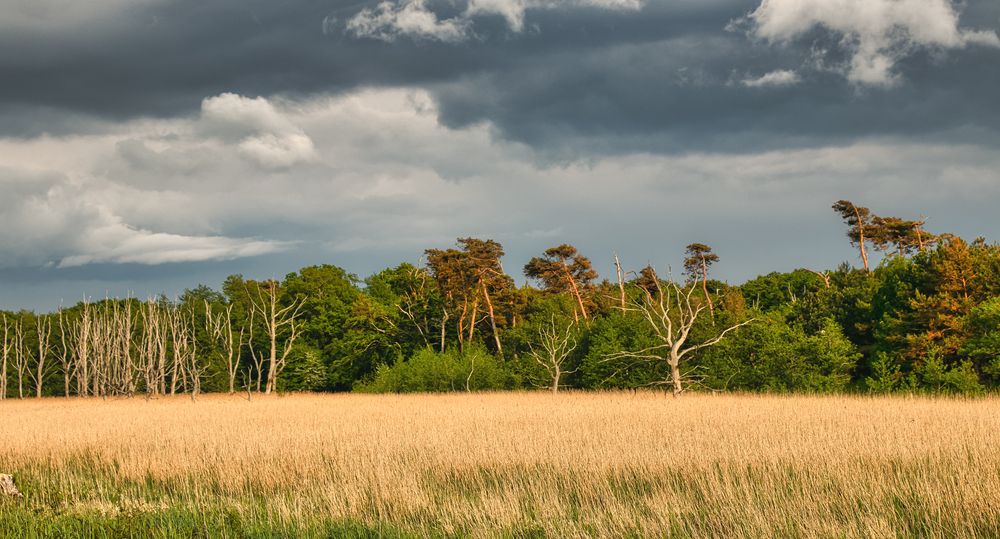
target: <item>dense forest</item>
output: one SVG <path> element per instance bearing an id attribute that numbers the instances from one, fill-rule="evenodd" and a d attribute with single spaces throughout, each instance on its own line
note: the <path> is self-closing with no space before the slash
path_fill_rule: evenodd
<path id="1" fill-rule="evenodd" d="M 713 279 L 711 269 L 721 259 L 707 244 L 689 244 L 680 275 L 648 267 L 628 272 L 615 255 L 616 278 L 599 281 L 590 260 L 571 245 L 557 245 L 529 261 L 522 270 L 529 284 L 519 287 L 502 266 L 503 247 L 493 240 L 461 237 L 453 247 L 427 249 L 422 266 L 402 264 L 361 279 L 334 265 L 308 266 L 278 281 L 229 276 L 219 291 L 201 285 L 175 298 L 89 300 L 53 313 L 2 312 L 0 398 L 26 397 L 191 394 L 221 392 L 330 391 L 404 392 L 543 388 L 606 389 L 662 386 L 676 393 L 689 390 L 799 392 L 938 392 L 975 394 L 1000 386 L 1000 245 L 925 231 L 923 221 L 880 216 L 844 200 L 832 207 L 844 218 L 848 239 L 858 250 L 860 269 L 847 264 L 829 271 L 813 268 L 764 275 L 737 286 Z"/>

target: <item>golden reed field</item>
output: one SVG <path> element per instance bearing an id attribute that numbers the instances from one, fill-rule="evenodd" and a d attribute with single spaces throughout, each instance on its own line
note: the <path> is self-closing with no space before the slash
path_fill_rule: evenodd
<path id="1" fill-rule="evenodd" d="M 0 473 L 13 473 L 24 498 L 0 500 L 0 537 L 69 536 L 257 537 L 326 536 L 622 537 L 627 536 L 762 537 L 1000 536 L 1000 399 L 960 399 L 715 395 L 691 394 L 678 398 L 643 392 L 627 393 L 388 395 L 293 395 L 273 397 L 217 396 L 152 400 L 49 399 L 0 402 Z"/>

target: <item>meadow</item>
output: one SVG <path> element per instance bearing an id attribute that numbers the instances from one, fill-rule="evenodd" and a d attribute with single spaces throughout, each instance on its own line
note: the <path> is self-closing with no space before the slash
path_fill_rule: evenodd
<path id="1" fill-rule="evenodd" d="M 279 397 L 207 395 L 199 398 L 121 399 L 33 399 L 0 401 L 0 473 L 13 473 L 24 498 L 0 500 L 0 537 L 452 537 L 588 537 L 659 536 L 682 537 L 898 537 L 1000 537 L 1000 401 L 996 398 L 717 395 L 691 394 L 676 398 L 655 392 L 630 393 L 500 393 L 423 395 L 294 394 Z"/>

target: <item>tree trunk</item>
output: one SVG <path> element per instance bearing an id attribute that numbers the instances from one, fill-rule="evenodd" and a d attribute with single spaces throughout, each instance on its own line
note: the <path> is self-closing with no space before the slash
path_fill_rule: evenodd
<path id="1" fill-rule="evenodd" d="M 681 376 L 679 369 L 679 358 L 673 357 L 675 355 L 672 353 L 670 362 L 671 378 L 673 389 L 673 394 L 675 397 L 680 395 L 683 391 Z"/>
<path id="2" fill-rule="evenodd" d="M 614 255 L 615 260 L 616 272 L 620 294 L 620 305 L 622 310 L 624 311 L 626 307 L 626 297 L 624 283 L 624 273 L 617 252 Z"/>
<path id="3" fill-rule="evenodd" d="M 270 347 L 269 370 L 268 370 L 265 394 L 270 394 L 274 388 L 274 383 L 276 375 L 277 358 L 276 349 L 277 330 L 272 319 L 270 329 Z"/>
<path id="4" fill-rule="evenodd" d="M 481 281 L 481 286 L 487 306 L 494 338 L 498 354 L 502 357 L 503 353 L 495 318 L 493 305 L 489 295 L 484 281 Z"/>
<path id="5" fill-rule="evenodd" d="M 468 341 L 471 342 L 473 338 L 478 315 L 479 299 L 477 296 L 473 302 L 472 309 L 467 338 Z"/>
<path id="6" fill-rule="evenodd" d="M 866 240 L 864 230 L 864 225 L 859 211 L 854 206 L 854 210 L 858 223 L 860 255 L 862 259 L 865 271 L 870 273 L 869 266 L 869 262 L 865 246 Z"/>
<path id="7" fill-rule="evenodd" d="M 702 274 L 703 272 L 702 286 L 703 292 L 708 303 L 710 314 L 712 321 L 714 327 L 715 324 L 714 309 L 714 305 L 707 288 L 707 264 L 705 260 L 704 256 L 702 256 Z"/>
<path id="8" fill-rule="evenodd" d="M 676 397 L 681 395 L 683 391 L 681 376 L 679 365 L 681 357 L 681 348 L 686 337 L 686 334 L 671 346 L 669 354 L 668 362 L 670 366 L 671 374 L 671 379 L 673 390 L 673 396 Z"/>
<path id="9" fill-rule="evenodd" d="M 563 260 L 562 264 L 563 268 L 572 290 L 576 298 L 582 315 L 585 320 L 589 319 L 582 297 L 577 284 L 570 271 L 567 264 Z"/>
<path id="10" fill-rule="evenodd" d="M 443 353 L 445 352 L 446 342 L 446 325 L 449 315 L 447 309 L 443 309 L 443 315 L 441 320 L 440 329 L 440 352 Z"/>
<path id="11" fill-rule="evenodd" d="M 3 316 L 4 333 L 2 345 L 0 349 L 0 400 L 6 399 L 7 387 L 7 370 L 9 347 L 8 337 L 9 333 L 6 316 Z"/>
<path id="12" fill-rule="evenodd" d="M 457 321 L 457 336 L 459 343 L 459 353 L 464 352 L 465 332 L 465 322 L 468 312 L 468 299 L 466 296 L 463 300 L 461 313 Z"/>

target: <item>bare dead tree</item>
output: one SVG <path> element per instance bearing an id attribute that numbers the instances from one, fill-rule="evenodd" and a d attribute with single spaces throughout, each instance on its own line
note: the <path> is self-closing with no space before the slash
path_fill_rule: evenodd
<path id="1" fill-rule="evenodd" d="M 18 390 L 18 398 L 24 399 L 24 383 L 29 367 L 29 361 L 30 353 L 25 344 L 25 337 L 22 319 L 18 318 L 14 325 L 14 335 L 12 344 L 14 352 L 14 363 L 17 374 Z"/>
<path id="2" fill-rule="evenodd" d="M 831 286 L 829 273 L 825 271 L 823 272 L 818 271 L 809 269 L 807 270 L 821 278 L 824 282 L 825 288 L 829 289 Z"/>
<path id="3" fill-rule="evenodd" d="M 466 393 L 471 392 L 471 381 L 473 377 L 475 370 L 475 364 L 476 354 L 472 354 L 469 356 L 471 364 L 469 373 L 466 378 L 465 385 L 465 389 Z"/>
<path id="4" fill-rule="evenodd" d="M 60 370 L 63 374 L 64 388 L 64 396 L 69 397 L 70 393 L 71 382 L 76 373 L 77 365 L 74 359 L 75 355 L 73 349 L 75 346 L 73 328 L 65 319 L 65 315 L 64 310 L 60 307 L 57 314 L 58 318 L 60 343 L 59 352 L 57 356 L 59 363 Z"/>
<path id="5" fill-rule="evenodd" d="M 49 373 L 49 364 L 47 361 L 51 352 L 51 331 L 52 329 L 51 318 L 47 316 L 39 315 L 36 319 L 37 355 L 35 359 L 35 364 L 33 369 L 29 370 L 29 374 L 35 386 L 35 397 L 41 399 L 45 376 Z"/>
<path id="6" fill-rule="evenodd" d="M 9 355 L 12 345 L 10 341 L 10 332 L 9 323 L 6 314 L 2 315 L 3 325 L 3 340 L 0 344 L 0 400 L 5 399 L 7 395 L 8 375 L 8 367 Z"/>
<path id="7" fill-rule="evenodd" d="M 714 337 L 697 344 L 688 343 L 691 331 L 699 317 L 707 307 L 707 303 L 692 300 L 692 296 L 697 287 L 694 283 L 688 286 L 686 291 L 671 279 L 664 286 L 653 273 L 654 286 L 652 290 L 645 290 L 645 294 L 632 302 L 626 307 L 624 311 L 638 313 L 654 333 L 660 344 L 636 351 L 623 351 L 606 356 L 605 361 L 612 361 L 626 359 L 666 362 L 670 368 L 673 393 L 677 397 L 684 391 L 680 367 L 681 363 L 690 353 L 718 344 L 728 333 L 751 323 L 753 318 L 725 328 Z"/>
<path id="8" fill-rule="evenodd" d="M 122 304 L 117 322 L 117 344 L 121 360 L 119 367 L 119 382 L 120 392 L 131 397 L 138 391 L 140 373 L 136 366 L 135 328 L 137 319 L 134 315 L 133 307 L 134 302 L 127 298 Z"/>
<path id="9" fill-rule="evenodd" d="M 232 320 L 232 314 L 233 304 L 227 305 L 223 311 L 218 313 L 213 313 L 211 306 L 208 301 L 205 301 L 207 331 L 212 338 L 217 352 L 225 362 L 227 370 L 228 382 L 228 389 L 230 394 L 235 393 L 236 383 L 236 378 L 239 368 L 240 351 L 242 348 L 245 329 L 241 325 L 238 336 L 234 335 Z"/>
<path id="10" fill-rule="evenodd" d="M 618 254 L 614 251 L 614 257 L 616 270 L 616 274 L 620 295 L 620 308 L 625 310 L 626 306 L 625 279 L 625 272 L 622 267 Z"/>
<path id="11" fill-rule="evenodd" d="M 541 326 L 538 330 L 536 343 L 529 342 L 529 353 L 532 358 L 547 371 L 550 382 L 549 387 L 552 393 L 558 393 L 562 376 L 576 372 L 576 369 L 565 370 L 566 361 L 577 347 L 578 342 L 574 335 L 575 323 L 571 321 L 560 325 L 553 314 L 548 324 Z"/>
<path id="12" fill-rule="evenodd" d="M 192 402 L 196 400 L 201 391 L 202 378 L 207 370 L 208 365 L 199 358 L 196 334 L 196 322 L 194 310 L 193 308 L 186 312 L 186 319 L 189 323 L 188 330 L 189 339 L 187 347 L 187 369 L 191 382 L 191 394 Z"/>
<path id="13" fill-rule="evenodd" d="M 266 358 L 263 354 L 258 354 L 254 347 L 253 336 L 255 311 L 251 309 L 248 327 L 247 347 L 251 355 L 251 359 L 256 373 L 256 390 L 259 394 L 261 392 L 263 377 L 263 365 Z M 253 373 L 248 373 L 248 384 L 253 382 Z"/>
<path id="14" fill-rule="evenodd" d="M 265 393 L 269 394 L 276 389 L 277 379 L 286 364 L 294 343 L 299 334 L 300 328 L 298 317 L 304 302 L 301 298 L 294 299 L 288 305 L 282 306 L 280 302 L 279 286 L 276 281 L 270 280 L 259 284 L 256 288 L 256 297 L 248 292 L 252 309 L 262 318 L 265 330 L 269 340 L 268 372 L 265 387 Z M 278 353 L 279 343 L 281 339 L 281 354 Z"/>
<path id="15" fill-rule="evenodd" d="M 426 348 L 431 349 L 429 337 L 431 330 L 431 325 L 427 315 L 428 307 L 427 290 L 429 279 L 427 272 L 414 267 L 410 272 L 410 277 L 417 279 L 417 286 L 411 286 L 402 296 L 397 306 L 399 310 L 413 325 L 417 330 Z M 416 307 L 421 307 L 419 316 Z"/>
<path id="16" fill-rule="evenodd" d="M 244 369 L 243 374 L 243 385 L 245 390 L 247 394 L 247 398 L 248 402 L 252 402 L 252 374 L 248 369 Z"/>
<path id="17" fill-rule="evenodd" d="M 74 369 L 76 381 L 76 395 L 85 396 L 88 392 L 88 367 L 90 348 L 90 341 L 88 331 L 90 320 L 90 306 L 84 297 L 80 316 L 75 320 L 67 321 L 67 329 L 74 344 L 72 348 L 70 361 L 74 364 Z"/>
<path id="18" fill-rule="evenodd" d="M 188 392 L 189 371 L 188 373 L 191 337 L 186 314 L 181 308 L 174 306 L 168 310 L 167 318 L 170 331 L 170 339 L 172 352 L 171 389 L 171 395 L 175 394 L 179 388 L 182 393 Z"/>
<path id="19" fill-rule="evenodd" d="M 111 365 L 114 361 L 114 334 L 111 321 L 112 317 L 111 312 L 110 300 L 106 299 L 103 303 L 95 304 L 94 315 L 89 330 L 92 339 L 93 349 L 90 380 L 91 394 L 95 396 L 105 396 L 110 392 Z"/>
<path id="20" fill-rule="evenodd" d="M 93 395 L 103 397 L 125 393 L 128 388 L 127 378 L 133 374 L 124 372 L 125 366 L 131 357 L 131 312 L 125 313 L 126 307 L 119 305 L 119 301 L 107 298 L 102 302 L 96 305 L 87 332 L 91 340 L 90 391 Z"/>
<path id="21" fill-rule="evenodd" d="M 143 353 L 140 370 L 142 371 L 146 394 L 150 396 L 166 393 L 166 371 L 168 360 L 168 338 L 169 326 L 166 320 L 165 308 L 154 298 L 149 298 L 142 309 L 143 331 L 141 338 L 141 346 Z"/>

